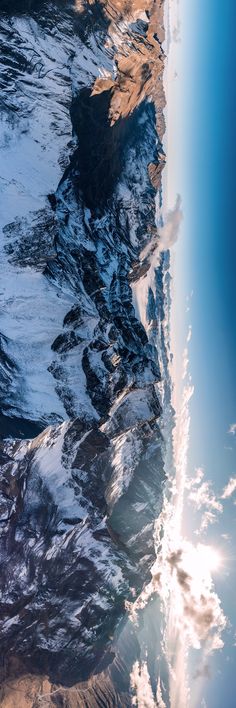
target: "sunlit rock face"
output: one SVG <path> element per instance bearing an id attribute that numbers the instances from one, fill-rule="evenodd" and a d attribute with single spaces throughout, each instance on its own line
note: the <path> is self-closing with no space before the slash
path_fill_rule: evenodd
<path id="1" fill-rule="evenodd" d="M 23 705 L 38 706 L 39 695 L 46 694 L 47 705 L 129 705 L 129 664 L 138 651 L 137 642 L 128 635 L 124 657 L 117 652 L 114 633 L 125 614 L 125 602 L 139 593 L 154 561 L 153 526 L 161 507 L 164 478 L 160 419 L 163 403 L 169 403 L 168 381 L 163 381 L 168 356 L 165 343 L 165 289 L 168 285 L 168 257 L 159 257 L 153 269 L 153 255 L 157 248 L 156 205 L 164 160 L 163 148 L 163 2 L 80 2 L 0 1 L 1 77 L 1 166 L 0 197 L 1 245 L 0 406 L 1 410 L 0 553 L 2 567 L 0 583 L 1 697 L 1 706 Z M 146 280 L 145 318 L 140 313 L 144 275 Z"/>

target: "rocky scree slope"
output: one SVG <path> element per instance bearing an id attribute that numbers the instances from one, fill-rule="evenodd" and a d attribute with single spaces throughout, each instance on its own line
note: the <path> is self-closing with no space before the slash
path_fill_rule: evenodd
<path id="1" fill-rule="evenodd" d="M 128 646 L 131 641 L 130 657 L 138 653 L 137 642 L 127 636 L 127 657 L 118 656 L 112 635 L 125 611 L 125 603 L 139 592 L 154 560 L 153 526 L 161 506 L 164 477 L 160 426 L 163 359 L 168 360 L 164 335 L 164 279 L 168 282 L 168 260 L 158 253 L 156 214 L 164 156 L 162 147 L 163 127 L 163 3 L 146 1 L 141 9 L 138 2 L 12 2 L 0 2 L 1 90 L 1 247 L 0 400 L 1 445 L 0 508 L 1 706 L 11 706 L 17 694 L 18 705 L 37 706 L 46 689 L 46 705 L 129 705 Z"/>

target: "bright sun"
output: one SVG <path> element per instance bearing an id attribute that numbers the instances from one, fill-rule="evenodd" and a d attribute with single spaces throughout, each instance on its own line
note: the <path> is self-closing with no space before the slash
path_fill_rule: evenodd
<path id="1" fill-rule="evenodd" d="M 221 557 L 218 551 L 213 547 L 202 544 L 199 544 L 195 547 L 189 544 L 185 551 L 183 555 L 183 561 L 184 568 L 193 578 L 199 582 L 201 582 L 201 579 L 205 578 L 210 575 L 220 567 L 221 563 Z"/>
<path id="2" fill-rule="evenodd" d="M 201 544 L 199 544 L 198 549 L 200 563 L 201 561 L 206 568 L 211 572 L 218 569 L 221 563 L 221 558 L 219 552 L 214 548 L 210 546 L 206 546 Z"/>

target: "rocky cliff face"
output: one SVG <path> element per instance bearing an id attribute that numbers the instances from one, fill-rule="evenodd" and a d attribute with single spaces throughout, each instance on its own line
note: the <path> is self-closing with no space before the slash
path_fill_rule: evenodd
<path id="1" fill-rule="evenodd" d="M 0 2 L 1 74 L 1 229 L 0 419 L 1 427 L 0 523 L 1 689 L 1 706 L 23 706 L 50 705 L 130 705 L 129 670 L 138 651 L 138 640 L 127 633 L 125 652 L 121 655 L 117 642 L 119 623 L 125 614 L 125 602 L 135 597 L 148 577 L 155 554 L 152 528 L 161 507 L 164 478 L 161 412 L 170 405 L 167 364 L 168 254 L 159 254 L 157 226 L 163 155 L 163 0 L 139 2 L 29 2 Z"/>

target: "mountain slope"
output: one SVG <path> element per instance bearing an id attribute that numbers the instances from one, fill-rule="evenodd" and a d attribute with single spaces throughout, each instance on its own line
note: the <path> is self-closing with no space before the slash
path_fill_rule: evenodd
<path id="1" fill-rule="evenodd" d="M 168 256 L 160 256 L 156 223 L 164 158 L 162 146 L 163 130 L 163 2 L 147 2 L 141 9 L 137 1 L 128 3 L 0 2 L 1 74 L 1 279 L 0 400 L 1 408 L 0 551 L 3 567 L 0 581 L 2 674 L 2 705 L 10 706 L 14 691 L 23 691 L 25 704 L 29 681 L 32 707 L 43 680 L 50 694 L 52 684 L 65 685 L 66 696 L 57 705 L 85 705 L 79 682 L 90 681 L 88 705 L 129 705 L 128 658 L 124 688 L 116 686 L 117 652 L 113 634 L 125 612 L 125 602 L 140 592 L 155 556 L 153 534 L 154 522 L 161 508 L 164 478 L 163 441 L 159 423 L 163 405 L 169 407 L 168 354 L 165 336 L 165 313 L 168 308 Z M 98 694 L 102 684 L 107 698 L 99 704 Z M 49 706 L 58 699 L 47 698 Z"/>

